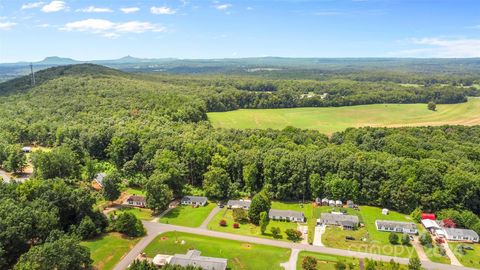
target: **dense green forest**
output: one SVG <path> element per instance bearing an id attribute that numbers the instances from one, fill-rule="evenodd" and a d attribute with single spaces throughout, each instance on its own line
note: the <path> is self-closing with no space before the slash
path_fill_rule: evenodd
<path id="1" fill-rule="evenodd" d="M 457 87 L 452 85 L 404 86 L 388 82 L 361 82 L 348 79 L 323 81 L 268 80 L 248 77 L 194 76 L 129 74 L 93 65 L 81 65 L 48 69 L 37 73 L 38 83 L 33 89 L 27 76 L 0 84 L 0 164 L 7 170 L 21 169 L 24 158 L 20 146 L 31 145 L 54 147 L 51 152 L 33 153 L 34 179 L 21 184 L 0 184 L 0 268 L 36 269 L 35 254 L 42 254 L 42 248 L 71 250 L 65 257 L 88 258 L 77 240 L 88 238 L 111 228 L 116 222 L 108 219 L 94 209 L 95 197 L 88 184 L 94 174 L 101 171 L 105 162 L 111 163 L 117 177 L 126 180 L 127 185 L 144 187 L 150 183 L 161 182 L 177 196 L 188 193 L 203 193 L 214 200 L 250 196 L 264 190 L 273 200 L 308 200 L 323 196 L 344 200 L 353 199 L 356 203 L 386 207 L 409 213 L 415 210 L 454 212 L 457 224 L 480 231 L 480 127 L 448 126 L 388 129 L 384 128 L 349 129 L 328 137 L 316 131 L 287 128 L 283 130 L 230 130 L 214 129 L 207 120 L 207 111 L 254 107 L 333 106 L 385 102 L 464 102 L 466 95 L 477 94 L 474 88 Z M 310 93 L 319 94 L 328 93 L 329 98 L 315 99 L 318 104 L 308 105 L 302 95 Z M 81 267 L 92 263 L 88 259 L 68 262 Z"/>

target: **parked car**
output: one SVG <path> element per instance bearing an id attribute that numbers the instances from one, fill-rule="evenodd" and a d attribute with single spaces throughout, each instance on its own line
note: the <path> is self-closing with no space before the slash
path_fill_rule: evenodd
<path id="1" fill-rule="evenodd" d="M 220 208 L 224 208 L 224 204 L 222 203 L 218 203 L 218 207 Z"/>

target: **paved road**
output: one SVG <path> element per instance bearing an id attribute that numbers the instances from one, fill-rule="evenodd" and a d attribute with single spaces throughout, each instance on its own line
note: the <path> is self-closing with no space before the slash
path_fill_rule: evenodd
<path id="1" fill-rule="evenodd" d="M 298 258 L 298 256 L 301 250 L 297 249 L 292 249 L 290 258 L 288 262 L 284 263 L 281 264 L 282 268 L 283 266 L 285 270 L 296 270 L 296 266 Z"/>
<path id="2" fill-rule="evenodd" d="M 217 205 L 210 213 L 206 219 L 203 222 L 200 226 L 200 228 L 207 229 L 207 227 L 210 222 L 213 218 L 221 209 Z"/>
<path id="3" fill-rule="evenodd" d="M 257 244 L 268 245 L 291 249 L 295 249 L 322 253 L 343 256 L 361 258 L 366 258 L 375 260 L 388 262 L 393 259 L 393 260 L 402 264 L 408 264 L 408 259 L 375 254 L 366 253 L 354 251 L 323 247 L 294 243 L 283 241 L 253 237 L 228 233 L 213 231 L 201 228 L 192 228 L 180 226 L 144 221 L 143 223 L 148 233 L 147 237 L 141 240 L 120 262 L 113 270 L 124 270 L 140 253 L 155 236 L 161 233 L 169 231 L 176 231 L 202 235 Z M 464 270 L 469 269 L 474 270 L 476 269 L 452 265 L 441 264 L 428 261 L 422 261 L 423 267 L 427 269 L 438 270 Z"/>

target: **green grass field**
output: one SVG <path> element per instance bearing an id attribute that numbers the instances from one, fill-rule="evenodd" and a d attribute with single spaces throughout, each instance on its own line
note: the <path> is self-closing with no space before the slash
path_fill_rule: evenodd
<path id="1" fill-rule="evenodd" d="M 299 255 L 297 262 L 297 269 L 302 269 L 302 263 L 304 258 L 308 256 L 313 257 L 317 260 L 317 270 L 336 270 L 335 266 L 337 262 L 341 261 L 345 263 L 349 267 L 354 267 L 352 268 L 346 268 L 353 270 L 359 270 L 360 261 L 356 258 L 339 256 L 332 255 L 312 252 L 302 251 Z M 376 264 L 379 269 L 391 269 L 386 267 L 389 263 L 377 261 Z M 400 265 L 399 270 L 407 269 L 406 265 Z M 364 261 L 365 265 L 366 263 L 365 259 Z"/>
<path id="2" fill-rule="evenodd" d="M 202 252 L 203 256 L 226 258 L 228 259 L 228 268 L 234 270 L 239 269 L 246 270 L 250 269 L 253 270 L 260 269 L 279 270 L 284 268 L 279 265 L 289 260 L 291 250 L 282 248 L 241 242 L 204 236 L 199 235 L 175 232 L 169 232 L 157 236 L 144 250 L 148 257 L 152 258 L 157 254 L 184 254 L 190 249 L 196 249 Z M 182 240 L 186 243 L 183 245 L 181 244 Z"/>
<path id="3" fill-rule="evenodd" d="M 194 208 L 190 206 L 183 206 L 181 205 L 171 210 L 164 216 L 158 222 L 191 227 L 199 227 L 213 209 L 215 207 L 215 203 L 209 203 L 202 207 Z"/>
<path id="4" fill-rule="evenodd" d="M 449 242 L 449 246 L 452 251 L 455 255 L 458 260 L 465 266 L 467 267 L 471 267 L 480 269 L 480 244 L 469 244 L 457 243 Z M 460 246 L 458 245 L 463 245 L 472 247 L 475 250 L 466 250 L 466 254 L 464 255 L 460 254 L 457 250 L 457 246 Z"/>
<path id="5" fill-rule="evenodd" d="M 110 233 L 101 236 L 95 239 L 87 241 L 83 241 L 81 244 L 89 248 L 91 253 L 91 257 L 94 262 L 94 267 L 97 269 L 108 270 L 113 268 L 130 249 L 134 247 L 136 243 L 141 239 L 139 238 L 133 238 L 125 237 L 118 233 Z"/>
<path id="6" fill-rule="evenodd" d="M 469 102 L 458 104 L 439 104 L 435 112 L 428 110 L 426 104 L 381 104 L 354 106 L 319 108 L 266 109 L 247 109 L 225 112 L 216 112 L 208 113 L 208 117 L 214 127 L 223 128 L 234 128 L 239 129 L 256 128 L 265 129 L 269 128 L 276 129 L 281 129 L 287 126 L 292 126 L 304 129 L 314 129 L 326 134 L 344 130 L 350 127 L 379 126 L 391 127 L 412 126 L 441 125 L 445 124 L 474 125 L 480 124 L 480 98 L 471 98 Z"/>
<path id="7" fill-rule="evenodd" d="M 360 211 L 350 212 L 353 214 L 360 216 L 360 221 L 364 223 L 365 227 L 359 229 L 354 231 L 342 230 L 341 228 L 329 226 L 322 236 L 322 242 L 325 246 L 344 249 L 360 251 L 370 253 L 387 255 L 401 257 L 410 257 L 417 256 L 415 249 L 411 246 L 395 245 L 391 245 L 388 240 L 389 232 L 382 232 L 377 230 L 375 224 L 375 220 L 390 220 L 412 222 L 412 220 L 407 216 L 393 211 L 389 211 L 389 215 L 382 215 L 381 208 L 366 206 L 361 206 Z M 345 236 L 352 236 L 356 238 L 356 240 L 345 240 Z M 365 237 L 366 241 L 360 239 Z"/>
<path id="8" fill-rule="evenodd" d="M 154 216 L 152 216 L 153 212 L 152 210 L 145 208 L 127 207 L 123 206 L 119 209 L 121 210 L 115 210 L 116 214 L 128 212 L 133 214 L 139 219 L 147 221 L 154 219 Z"/>

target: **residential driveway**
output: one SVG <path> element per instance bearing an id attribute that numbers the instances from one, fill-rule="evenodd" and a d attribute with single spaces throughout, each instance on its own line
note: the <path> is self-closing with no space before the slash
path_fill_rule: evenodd
<path id="1" fill-rule="evenodd" d="M 213 218 L 221 209 L 217 205 L 210 213 L 200 226 L 200 228 L 205 229 L 207 229 L 207 227 L 210 222 Z"/>
<path id="2" fill-rule="evenodd" d="M 9 176 L 5 171 L 1 170 L 0 171 L 0 178 L 4 181 L 8 183 L 9 182 L 11 182 L 11 178 Z"/>
<path id="3" fill-rule="evenodd" d="M 441 245 L 444 247 L 444 248 L 446 252 L 446 255 L 450 258 L 451 262 L 452 265 L 461 266 L 463 265 L 459 262 L 454 253 L 450 248 L 447 241 Z"/>
<path id="4" fill-rule="evenodd" d="M 429 260 L 419 240 L 419 238 L 418 236 L 414 236 L 414 241 L 413 239 L 412 244 L 416 251 L 420 260 L 423 261 L 429 261 Z"/>
<path id="5" fill-rule="evenodd" d="M 299 249 L 292 249 L 291 251 L 291 255 L 289 261 L 280 265 L 283 267 L 284 267 L 285 270 L 296 270 L 296 265 L 298 258 L 298 256 L 301 250 Z"/>
<path id="6" fill-rule="evenodd" d="M 300 243 L 304 244 L 308 244 L 308 226 L 302 225 L 299 224 L 297 229 L 301 232 L 302 232 L 302 239 Z"/>
<path id="7" fill-rule="evenodd" d="M 313 244 L 315 246 L 324 246 L 321 240 L 321 238 L 323 234 L 325 231 L 325 226 L 323 225 L 319 226 L 316 226 L 314 231 L 314 235 Z"/>
<path id="8" fill-rule="evenodd" d="M 290 249 L 295 249 L 328 254 L 348 257 L 365 258 L 387 262 L 393 259 L 396 262 L 403 264 L 408 264 L 409 260 L 408 258 L 403 258 L 346 250 L 324 247 L 315 246 L 297 243 L 293 243 L 284 241 L 247 236 L 208 230 L 201 228 L 192 228 L 167 224 L 158 223 L 143 221 L 143 223 L 148 232 L 147 237 L 141 240 L 120 262 L 114 269 L 117 270 L 124 270 L 140 253 L 155 236 L 161 233 L 169 231 L 176 231 L 226 239 L 257 244 L 275 246 Z M 427 269 L 438 270 L 463 270 L 468 269 L 475 270 L 477 269 L 453 265 L 449 265 L 431 262 L 429 261 L 422 261 L 423 267 Z"/>

